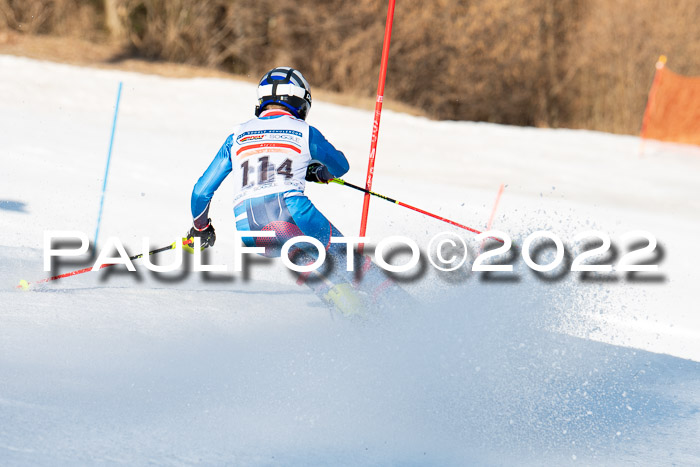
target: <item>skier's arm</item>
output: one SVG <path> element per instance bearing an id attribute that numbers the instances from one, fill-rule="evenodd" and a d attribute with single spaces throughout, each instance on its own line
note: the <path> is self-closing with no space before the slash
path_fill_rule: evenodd
<path id="1" fill-rule="evenodd" d="M 309 146 L 312 159 L 326 166 L 333 177 L 340 177 L 346 173 L 349 169 L 349 165 L 347 160 L 343 153 L 335 148 L 332 144 L 328 142 L 322 134 L 314 127 L 310 125 Z"/>
<path id="2" fill-rule="evenodd" d="M 210 202 L 213 195 L 227 175 L 231 172 L 232 166 L 230 152 L 234 135 L 230 135 L 221 148 L 214 159 L 195 185 L 191 197 L 191 211 L 193 218 L 195 228 L 200 231 L 207 228 L 209 224 L 208 213 Z"/>

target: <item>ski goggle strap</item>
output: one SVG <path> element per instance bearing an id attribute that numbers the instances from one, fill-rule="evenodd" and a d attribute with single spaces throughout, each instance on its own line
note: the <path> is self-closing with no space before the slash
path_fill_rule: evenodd
<path id="1" fill-rule="evenodd" d="M 258 99 L 261 100 L 268 96 L 295 96 L 304 99 L 306 98 L 308 91 L 303 88 L 293 84 L 283 84 L 273 83 L 275 84 L 270 84 L 259 86 L 257 91 Z"/>

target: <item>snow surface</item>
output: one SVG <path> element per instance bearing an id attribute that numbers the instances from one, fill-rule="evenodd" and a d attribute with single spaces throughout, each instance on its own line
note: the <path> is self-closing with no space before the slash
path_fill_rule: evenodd
<path id="1" fill-rule="evenodd" d="M 482 230 L 486 226 L 500 183 L 507 185 L 492 227 L 508 232 L 519 246 L 528 233 L 545 228 L 559 235 L 573 253 L 573 236 L 593 228 L 609 233 L 621 255 L 629 247 L 619 237 L 630 230 L 649 230 L 659 241 L 660 274 L 587 281 L 574 272 L 539 278 L 516 257 L 514 275 L 487 280 L 466 268 L 443 274 L 425 263 L 401 283 L 422 305 L 395 310 L 375 310 L 363 319 L 346 319 L 329 310 L 276 261 L 254 262 L 248 275 L 155 274 L 110 269 L 59 280 L 24 293 L 14 288 L 20 279 L 35 280 L 48 276 L 42 269 L 43 233 L 49 229 L 94 232 L 118 82 L 124 87 L 99 241 L 117 235 L 133 255 L 147 236 L 154 247 L 170 243 L 189 228 L 190 189 L 236 123 L 251 117 L 255 93 L 251 84 L 221 79 L 177 79 L 81 68 L 0 55 L 0 465 L 224 465 L 413 465 L 699 465 L 700 461 L 700 316 L 697 304 L 700 219 L 700 148 L 649 142 L 642 148 L 638 138 L 584 131 L 517 128 L 470 122 L 439 122 L 383 111 L 374 190 Z M 316 101 L 308 119 L 349 156 L 352 168 L 345 180 L 363 185 L 372 120 L 372 113 Z M 460 235 L 477 252 L 473 235 L 375 198 L 371 204 L 368 234 L 375 239 L 404 234 L 416 240 L 425 253 L 430 237 L 446 230 Z M 346 235 L 357 234 L 363 196 L 346 187 L 313 185 L 306 192 Z M 208 261 L 231 265 L 234 247 L 231 183 L 224 182 L 211 207 L 219 239 Z M 59 272 L 82 267 L 66 263 Z"/>

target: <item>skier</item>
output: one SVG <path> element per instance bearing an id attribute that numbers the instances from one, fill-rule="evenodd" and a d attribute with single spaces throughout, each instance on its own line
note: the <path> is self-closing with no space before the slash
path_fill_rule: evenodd
<path id="1" fill-rule="evenodd" d="M 361 301 L 345 269 L 345 244 L 330 244 L 331 237 L 341 237 L 341 233 L 313 204 L 304 194 L 305 182 L 327 183 L 332 179 L 343 175 L 350 169 L 345 155 L 327 141 L 320 131 L 305 121 L 312 103 L 309 84 L 299 71 L 288 67 L 277 67 L 264 74 L 257 88 L 258 104 L 255 109 L 255 118 L 237 126 L 225 142 L 214 159 L 195 185 L 191 197 L 193 225 L 187 236 L 188 240 L 199 237 L 203 248 L 213 246 L 216 238 L 214 228 L 208 214 L 211 198 L 224 179 L 231 173 L 235 184 L 234 207 L 236 229 L 240 231 L 276 231 L 276 238 L 243 238 L 246 246 L 265 246 L 265 256 L 280 256 L 280 246 L 290 238 L 303 235 L 318 239 L 325 246 L 328 253 L 326 261 L 335 259 L 338 267 L 331 266 L 329 276 L 306 282 L 318 296 L 345 312 L 351 312 L 361 306 Z M 312 247 L 290 249 L 290 257 L 296 264 L 314 262 L 318 253 Z M 380 284 L 374 284 L 383 290 L 391 287 L 383 276 Z"/>

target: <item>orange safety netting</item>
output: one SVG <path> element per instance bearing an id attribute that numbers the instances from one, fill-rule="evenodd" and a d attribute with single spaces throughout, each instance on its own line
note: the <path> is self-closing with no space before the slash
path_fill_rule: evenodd
<path id="1" fill-rule="evenodd" d="M 700 145 L 700 77 L 688 77 L 676 74 L 666 68 L 665 64 L 666 58 L 662 56 L 656 66 L 657 69 L 649 95 L 642 125 L 641 137 L 658 140 Z"/>

